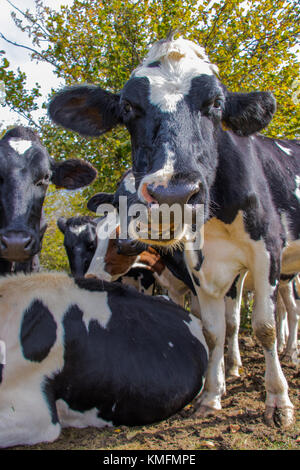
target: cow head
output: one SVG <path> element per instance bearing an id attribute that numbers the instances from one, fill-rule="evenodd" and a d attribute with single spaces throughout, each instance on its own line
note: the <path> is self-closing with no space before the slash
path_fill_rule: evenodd
<path id="1" fill-rule="evenodd" d="M 42 208 L 46 192 L 50 181 L 60 188 L 75 189 L 91 183 L 96 175 L 96 170 L 88 163 L 78 160 L 70 160 L 63 162 L 57 162 L 50 158 L 46 150 L 42 145 L 38 137 L 30 128 L 16 127 L 9 130 L 0 141 L 0 257 L 10 261 L 23 262 L 31 258 L 40 251 L 42 236 L 46 226 L 42 219 Z"/>
<path id="2" fill-rule="evenodd" d="M 75 277 L 83 277 L 89 267 L 97 247 L 96 230 L 98 220 L 88 216 L 81 216 L 77 217 L 72 217 L 67 219 L 61 216 L 57 221 L 57 225 L 58 227 L 64 235 L 64 245 L 67 254 L 72 275 Z"/>
<path id="3" fill-rule="evenodd" d="M 130 201 L 130 198 L 136 194 L 134 183 L 134 178 L 130 169 L 123 176 L 119 183 L 115 193 L 107 193 L 103 192 L 95 194 L 87 203 L 87 208 L 101 216 L 98 220 L 97 231 L 97 248 L 89 268 L 85 277 L 97 277 L 105 280 L 112 281 L 117 280 L 120 276 L 125 274 L 132 267 L 138 256 L 145 248 L 145 246 L 135 241 L 130 240 L 126 238 L 120 240 L 120 224 L 119 203 L 121 195 Z M 105 207 L 110 211 L 106 214 Z"/>
<path id="4" fill-rule="evenodd" d="M 217 68 L 210 63 L 203 49 L 190 41 L 170 37 L 153 45 L 143 62 L 133 71 L 129 80 L 117 95 L 92 85 L 78 86 L 64 89 L 54 97 L 49 106 L 49 113 L 52 120 L 58 124 L 87 136 L 99 136 L 119 124 L 125 125 L 131 135 L 133 172 L 136 180 L 137 199 L 151 210 L 151 206 L 166 204 L 170 206 L 176 203 L 182 207 L 188 203 L 192 208 L 203 203 L 205 219 L 209 217 L 210 194 L 218 164 L 219 150 L 217 137 L 223 132 L 222 123 L 229 129 L 241 136 L 246 136 L 261 130 L 269 123 L 275 110 L 275 102 L 273 96 L 268 92 L 230 93 L 217 77 Z M 173 244 L 172 235 L 166 244 Z M 150 244 L 152 240 L 144 240 Z"/>

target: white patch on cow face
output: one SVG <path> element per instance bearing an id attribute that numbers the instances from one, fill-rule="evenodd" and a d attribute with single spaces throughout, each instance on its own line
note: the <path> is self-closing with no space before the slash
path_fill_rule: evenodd
<path id="1" fill-rule="evenodd" d="M 217 67 L 210 63 L 204 49 L 190 41 L 182 38 L 172 41 L 168 41 L 154 44 L 140 66 L 133 72 L 132 76 L 139 77 L 148 77 L 150 84 L 150 99 L 152 104 L 158 106 L 162 112 L 174 112 L 178 102 L 182 100 L 184 96 L 188 94 L 191 86 L 192 79 L 203 74 L 212 75 L 218 71 Z M 160 67 L 149 67 L 149 64 L 156 61 L 160 61 Z"/>
<path id="2" fill-rule="evenodd" d="M 73 411 L 63 399 L 59 399 L 56 403 L 59 420 L 62 427 L 70 427 L 83 428 L 91 426 L 94 427 L 98 427 L 113 426 L 112 422 L 104 420 L 98 417 L 99 410 L 96 408 L 83 412 Z"/>
<path id="3" fill-rule="evenodd" d="M 78 235 L 87 229 L 88 225 L 87 224 L 83 224 L 85 225 L 71 226 L 69 227 L 70 231 L 76 235 Z"/>
<path id="4" fill-rule="evenodd" d="M 153 173 L 146 175 L 142 180 L 139 186 L 138 191 L 138 196 L 139 200 L 145 203 L 149 202 L 146 198 L 143 193 L 145 187 L 151 184 L 154 188 L 160 186 L 167 187 L 171 178 L 174 174 L 174 164 L 175 156 L 174 152 L 166 148 L 165 153 L 166 157 L 165 162 L 163 168 Z"/>
<path id="5" fill-rule="evenodd" d="M 16 138 L 12 138 L 10 139 L 9 140 L 9 144 L 17 153 L 22 154 L 29 149 L 32 145 L 32 141 L 28 140 L 21 140 Z"/>
<path id="6" fill-rule="evenodd" d="M 289 215 L 285 212 L 282 212 L 280 215 L 281 222 L 284 229 L 284 233 L 286 238 L 288 241 L 291 240 L 290 227 L 290 222 L 288 216 Z"/>
<path id="7" fill-rule="evenodd" d="M 275 143 L 278 147 L 279 148 L 286 154 L 290 156 L 292 154 L 292 150 L 286 147 L 285 147 L 277 142 L 275 140 Z"/>
<path id="8" fill-rule="evenodd" d="M 112 213 L 108 214 L 108 216 L 101 218 L 97 226 L 97 247 L 95 253 L 91 262 L 88 270 L 85 275 L 86 278 L 90 278 L 94 277 L 110 282 L 115 280 L 106 270 L 106 263 L 105 259 L 107 255 L 108 251 L 109 243 L 111 237 L 115 237 L 116 230 L 120 223 L 118 212 L 116 210 Z M 111 217 L 111 223 L 108 223 L 108 218 Z M 107 224 L 107 229 L 105 228 L 105 224 Z M 118 275 L 116 278 L 120 277 Z"/>
<path id="9" fill-rule="evenodd" d="M 134 194 L 136 191 L 135 184 L 135 180 L 134 175 L 130 172 L 124 179 L 123 181 L 126 191 L 132 194 Z"/>
<path id="10" fill-rule="evenodd" d="M 298 175 L 296 175 L 295 178 L 295 182 L 296 188 L 294 192 L 294 193 L 298 200 L 300 200 L 300 176 Z"/>

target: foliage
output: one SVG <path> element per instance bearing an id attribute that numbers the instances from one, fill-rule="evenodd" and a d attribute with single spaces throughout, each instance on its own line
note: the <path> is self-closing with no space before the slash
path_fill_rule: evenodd
<path id="1" fill-rule="evenodd" d="M 300 110 L 293 98 L 294 84 L 299 75 L 299 63 L 296 55 L 300 30 L 300 4 L 295 0 L 266 0 L 262 2 L 255 0 L 220 0 L 216 1 L 182 0 L 75 0 L 71 7 L 63 6 L 57 11 L 43 5 L 42 0 L 36 0 L 36 12 L 16 10 L 13 15 L 16 24 L 32 41 L 31 58 L 52 64 L 54 73 L 67 85 L 78 83 L 93 83 L 98 84 L 114 92 L 118 92 L 148 50 L 149 44 L 166 36 L 170 30 L 179 29 L 182 35 L 204 46 L 212 62 L 218 65 L 221 80 L 231 91 L 272 90 L 277 100 L 277 112 L 272 122 L 264 133 L 270 136 L 293 138 L 300 136 Z M 36 124 L 43 142 L 56 159 L 75 157 L 88 159 L 99 171 L 97 182 L 79 194 L 86 200 L 96 191 L 113 191 L 124 170 L 130 166 L 130 140 L 126 130 L 120 127 L 97 139 L 83 139 L 76 134 L 57 127 L 48 121 L 45 102 L 45 115 Z M 19 70 L 17 75 L 10 71 L 8 62 L 1 51 L 0 80 L 4 80 L 6 88 L 6 104 L 31 120 L 32 112 L 36 107 L 39 94 L 39 85 L 30 91 L 26 90 L 24 74 Z M 47 203 L 48 211 L 55 213 L 49 198 Z M 53 242 L 57 237 L 54 230 Z"/>
<path id="2" fill-rule="evenodd" d="M 63 244 L 64 236 L 58 228 L 56 223 L 58 218 L 62 216 L 66 217 L 66 218 L 78 215 L 91 214 L 86 207 L 86 198 L 84 195 L 84 190 L 78 191 L 70 191 L 58 189 L 52 184 L 48 189 L 44 206 L 44 211 L 48 226 L 44 237 L 40 260 L 43 267 L 50 270 L 65 270 L 69 271 L 69 266 L 67 256 Z"/>
<path id="3" fill-rule="evenodd" d="M 0 82 L 3 86 L 4 90 L 0 92 L 5 96 L 1 97 L 1 105 L 8 106 L 15 111 L 21 116 L 28 120 L 29 124 L 33 123 L 32 118 L 32 111 L 37 109 L 36 99 L 41 95 L 39 91 L 40 87 L 38 83 L 30 92 L 26 91 L 26 75 L 18 68 L 17 74 L 9 69 L 10 64 L 6 57 L 4 51 L 0 51 Z"/>

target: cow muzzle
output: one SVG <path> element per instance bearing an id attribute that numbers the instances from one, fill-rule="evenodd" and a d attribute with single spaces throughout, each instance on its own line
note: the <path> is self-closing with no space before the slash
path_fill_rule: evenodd
<path id="1" fill-rule="evenodd" d="M 34 238 L 31 234 L 24 232 L 10 231 L 0 235 L 0 253 L 1 257 L 13 262 L 13 261 L 22 262 L 27 260 L 36 254 L 34 249 L 36 244 Z"/>
<path id="2" fill-rule="evenodd" d="M 174 204 L 178 204 L 182 207 L 186 204 L 193 204 L 195 197 L 200 191 L 201 183 L 195 183 L 181 184 L 171 183 L 167 186 L 153 183 L 144 183 L 141 189 L 141 194 L 145 200 L 149 204 L 166 204 L 170 206 Z"/>

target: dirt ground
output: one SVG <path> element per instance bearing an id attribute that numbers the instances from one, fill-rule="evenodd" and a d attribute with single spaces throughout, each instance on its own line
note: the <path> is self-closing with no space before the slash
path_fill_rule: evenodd
<path id="1" fill-rule="evenodd" d="M 183 410 L 164 422 L 148 426 L 130 428 L 125 426 L 100 429 L 92 428 L 80 429 L 68 428 L 63 430 L 59 438 L 54 443 L 37 445 L 29 447 L 16 447 L 13 449 L 70 450 L 200 450 L 204 449 L 217 450 L 300 450 L 300 421 L 299 398 L 300 370 L 290 364 L 283 363 L 283 369 L 290 388 L 290 397 L 296 409 L 296 421 L 294 426 L 288 430 L 281 430 L 278 426 L 266 427 L 263 417 L 265 395 L 264 384 L 264 357 L 261 349 L 251 336 L 243 334 L 239 337 L 243 367 L 240 378 L 231 382 L 227 381 L 227 393 L 223 400 L 223 408 L 216 416 L 204 419 L 193 417 L 195 403 L 190 404 Z"/>

